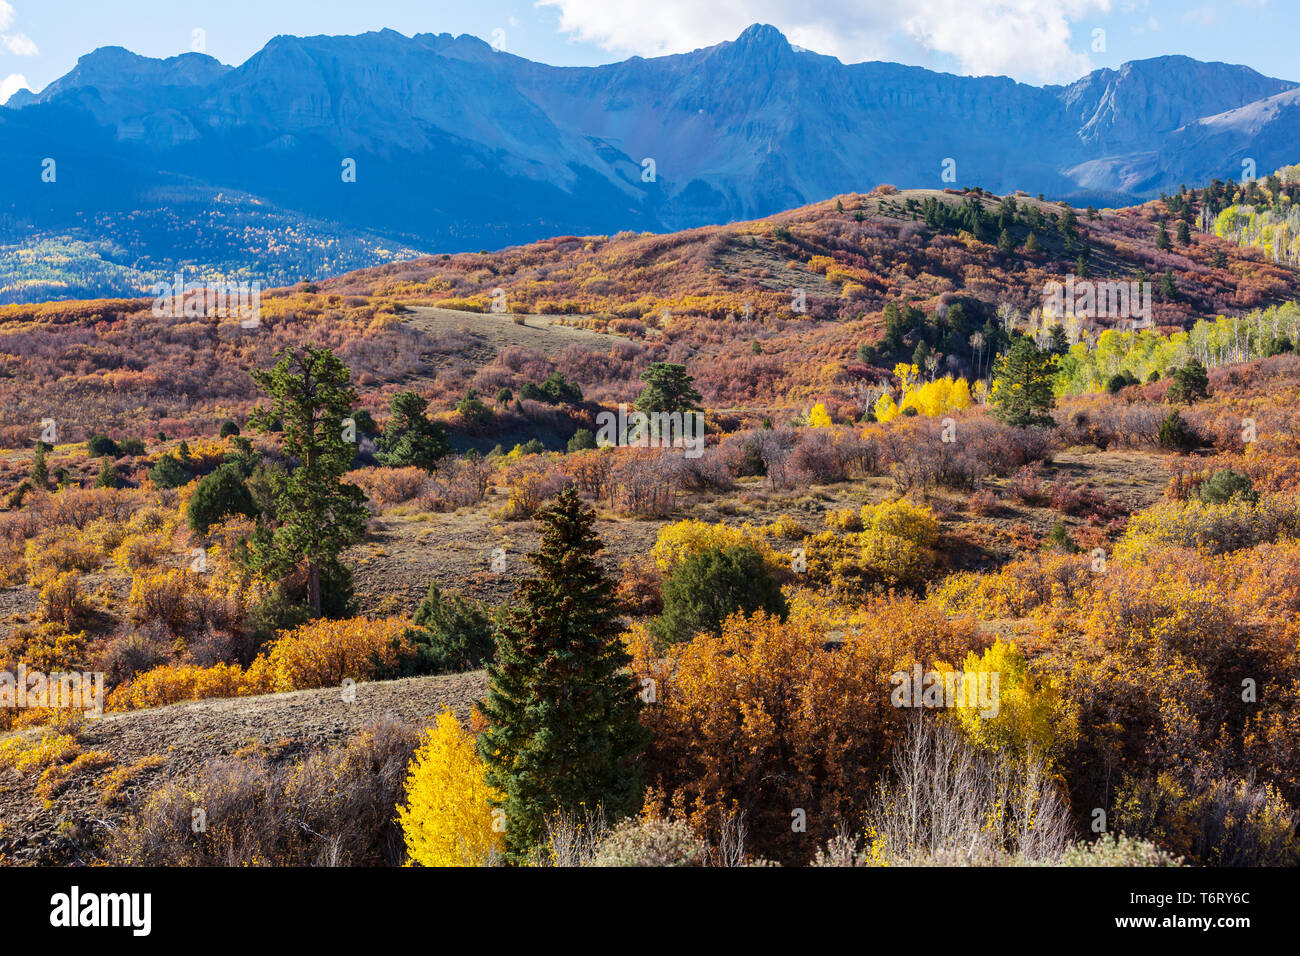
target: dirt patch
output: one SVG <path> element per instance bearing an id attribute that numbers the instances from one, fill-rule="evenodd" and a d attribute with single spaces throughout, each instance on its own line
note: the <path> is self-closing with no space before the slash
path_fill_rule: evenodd
<path id="1" fill-rule="evenodd" d="M 502 521 L 494 516 L 506 503 L 506 495 L 495 493 L 480 506 L 449 513 L 406 513 L 400 508 L 380 515 L 381 528 L 344 555 L 353 570 L 356 595 L 367 612 L 412 614 L 432 583 L 494 605 L 509 598 L 530 569 L 526 556 L 541 544 L 533 521 Z M 875 478 L 860 481 L 774 492 L 760 479 L 742 480 L 735 489 L 724 494 L 684 496 L 669 517 L 645 520 L 621 517 L 600 508 L 595 528 L 605 547 L 597 558 L 614 579 L 620 578 L 622 563 L 649 553 L 663 525 L 686 518 L 737 525 L 747 522 L 765 525 L 784 515 L 794 518 L 808 531 L 821 531 L 826 511 L 878 502 L 888 497 L 893 485 L 889 479 Z M 499 547 L 504 553 L 504 571 L 492 571 L 493 552 Z"/>
<path id="2" fill-rule="evenodd" d="M 572 344 L 606 352 L 612 343 L 623 340 L 616 336 L 561 324 L 556 316 L 477 313 L 423 306 L 408 306 L 407 326 L 420 331 L 438 334 L 453 332 L 471 338 L 472 344 L 457 356 L 478 366 L 489 365 L 505 347 L 516 346 L 540 350 L 549 356 L 557 355 Z"/>

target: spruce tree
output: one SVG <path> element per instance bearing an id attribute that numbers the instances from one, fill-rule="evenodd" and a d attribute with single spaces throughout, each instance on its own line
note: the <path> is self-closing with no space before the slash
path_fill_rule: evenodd
<path id="1" fill-rule="evenodd" d="M 502 793 L 506 822 L 506 859 L 522 864 L 543 839 L 545 818 L 552 813 L 602 809 L 611 822 L 638 810 L 643 793 L 635 760 L 650 736 L 639 722 L 640 700 L 628 669 L 629 659 L 621 640 L 611 581 L 594 557 L 604 547 L 593 529 L 594 513 L 571 488 L 563 492 L 554 505 L 536 513 L 541 529 L 541 548 L 528 557 L 534 571 L 522 585 L 498 632 L 495 661 L 489 666 L 490 688 L 480 707 L 489 725 L 478 741 L 489 784 Z"/>

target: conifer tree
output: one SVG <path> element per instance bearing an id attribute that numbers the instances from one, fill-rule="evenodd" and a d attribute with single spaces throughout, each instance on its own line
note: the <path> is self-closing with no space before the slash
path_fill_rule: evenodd
<path id="1" fill-rule="evenodd" d="M 506 811 L 506 860 L 521 864 L 544 837 L 544 819 L 552 813 L 602 809 L 611 822 L 638 810 L 643 791 L 634 761 L 649 738 L 638 718 L 641 704 L 621 639 L 611 581 L 594 557 L 604 547 L 593 529 L 594 513 L 571 488 L 563 492 L 554 505 L 536 513 L 541 530 L 541 548 L 529 557 L 534 572 L 522 585 L 498 632 L 495 661 L 489 666 L 490 688 L 480 707 L 489 725 L 478 741 L 490 786 L 505 795 L 498 804 Z"/>
<path id="2" fill-rule="evenodd" d="M 252 372 L 253 380 L 270 397 L 270 404 L 256 409 L 249 422 L 262 431 L 281 430 L 283 453 L 295 463 L 290 472 L 273 476 L 271 481 L 279 523 L 274 529 L 259 528 L 253 539 L 253 566 L 269 578 L 282 578 L 298 568 L 305 570 L 307 601 L 316 616 L 322 612 L 322 579 L 341 590 L 350 585 L 350 575 L 338 557 L 344 549 L 362 536 L 367 515 L 363 490 L 341 480 L 355 458 L 355 446 L 344 439 L 344 422 L 350 415 L 357 396 L 349 382 L 350 372 L 331 350 L 308 346 L 285 349 L 273 370 Z"/>
<path id="3" fill-rule="evenodd" d="M 636 401 L 636 410 L 644 412 L 683 412 L 696 411 L 700 409 L 701 396 L 694 386 L 692 377 L 688 374 L 684 365 L 664 362 L 653 362 L 639 377 L 647 384 Z"/>
<path id="4" fill-rule="evenodd" d="M 1009 350 L 998 358 L 995 364 L 990 400 L 997 418 L 1006 424 L 1016 427 L 1038 426 L 1050 427 L 1056 424 L 1050 413 L 1055 404 L 1054 384 L 1057 356 L 1051 352 L 1040 351 L 1032 339 L 1017 335 Z"/>
<path id="5" fill-rule="evenodd" d="M 417 393 L 409 390 L 396 394 L 391 401 L 391 416 L 378 445 L 377 461 L 384 465 L 397 467 L 413 466 L 431 470 L 439 459 L 447 455 L 450 451 L 445 428 L 440 424 L 429 420 L 425 413 L 429 402 Z"/>
<path id="6" fill-rule="evenodd" d="M 104 456 L 101 463 L 101 468 L 97 476 L 94 487 L 111 489 L 116 488 L 119 480 L 119 475 L 116 466 L 110 457 Z"/>
<path id="7" fill-rule="evenodd" d="M 33 485 L 40 490 L 47 490 L 49 478 L 48 467 L 46 460 L 46 446 L 44 442 L 37 442 L 35 451 L 35 455 L 31 472 L 30 479 Z"/>

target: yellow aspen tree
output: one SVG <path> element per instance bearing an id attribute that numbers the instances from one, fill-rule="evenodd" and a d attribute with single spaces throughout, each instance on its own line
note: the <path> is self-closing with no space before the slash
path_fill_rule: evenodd
<path id="1" fill-rule="evenodd" d="M 443 710 L 411 762 L 406 786 L 407 804 L 397 808 L 411 864 L 426 866 L 481 866 L 504 847 L 503 826 L 494 826 L 495 817 L 490 802 L 501 798 L 485 781 L 484 768 L 476 749 L 474 737 L 463 729 L 450 710 Z"/>

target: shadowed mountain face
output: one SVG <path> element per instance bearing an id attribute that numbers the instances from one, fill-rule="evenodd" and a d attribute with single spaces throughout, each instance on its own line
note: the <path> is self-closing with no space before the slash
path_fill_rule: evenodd
<path id="1" fill-rule="evenodd" d="M 1248 157 L 1262 173 L 1294 160 L 1300 129 L 1296 84 L 1265 77 L 1245 67 L 1168 56 L 1095 72 L 1068 86 L 1037 88 L 1002 78 L 968 78 L 886 63 L 853 64 L 794 49 L 774 27 L 755 25 L 731 42 L 685 54 L 585 68 L 556 68 L 495 51 L 477 38 L 386 31 L 351 37 L 278 37 L 237 69 L 197 53 L 156 61 L 114 47 L 96 51 L 39 94 L 19 92 L 0 113 L 0 162 L 14 172 L 0 184 L 0 209 L 31 233 L 85 225 L 87 214 L 123 215 L 168 201 L 201 205 L 219 190 L 313 221 L 373 233 L 428 250 L 493 248 L 552 235 L 671 229 L 758 216 L 883 182 L 904 186 L 980 185 L 998 192 L 1020 189 L 1078 201 L 1117 204 L 1208 179 L 1237 177 Z M 150 238 L 154 258 L 185 249 L 188 234 L 182 226 Z M 55 160 L 55 182 L 42 180 L 45 159 Z M 355 161 L 355 182 L 343 181 L 347 160 Z M 956 182 L 940 179 L 947 159 Z"/>

